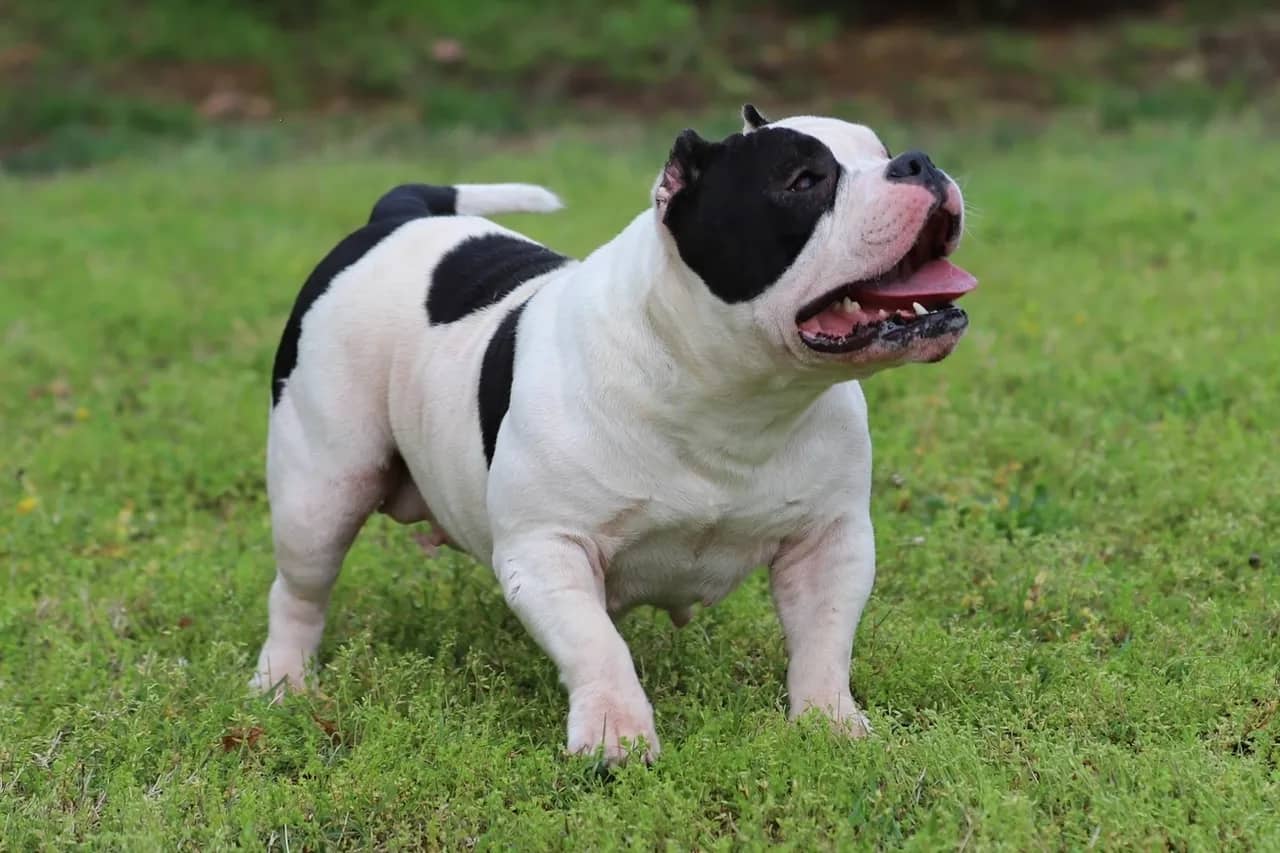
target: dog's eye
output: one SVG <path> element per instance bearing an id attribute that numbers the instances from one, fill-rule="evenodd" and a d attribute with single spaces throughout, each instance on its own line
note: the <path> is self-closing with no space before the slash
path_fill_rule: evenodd
<path id="1" fill-rule="evenodd" d="M 822 180 L 822 176 L 808 170 L 804 170 L 797 175 L 788 186 L 788 191 L 793 192 L 801 192 L 806 191 L 812 188 Z"/>

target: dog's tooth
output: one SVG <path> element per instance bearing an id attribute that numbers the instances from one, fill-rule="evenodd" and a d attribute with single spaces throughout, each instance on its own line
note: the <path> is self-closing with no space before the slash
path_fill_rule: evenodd
<path id="1" fill-rule="evenodd" d="M 853 312 L 861 311 L 861 305 L 856 301 L 849 300 L 851 306 L 850 310 Z"/>
<path id="2" fill-rule="evenodd" d="M 878 319 L 882 320 L 888 317 L 888 311 L 884 309 L 878 309 Z"/>
<path id="3" fill-rule="evenodd" d="M 841 303 L 843 310 L 847 313 L 855 313 L 858 309 L 858 304 L 846 296 Z"/>
<path id="4" fill-rule="evenodd" d="M 917 316 L 921 316 L 925 315 L 929 313 L 921 304 L 917 302 L 913 302 L 912 307 L 914 311 Z"/>

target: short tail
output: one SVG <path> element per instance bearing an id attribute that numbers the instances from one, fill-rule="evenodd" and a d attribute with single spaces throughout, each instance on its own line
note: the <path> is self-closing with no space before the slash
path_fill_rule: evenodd
<path id="1" fill-rule="evenodd" d="M 395 187 L 381 197 L 375 205 L 370 216 L 370 222 L 395 218 L 415 218 L 427 216 L 466 215 L 484 216 L 507 213 L 550 213 L 561 209 L 563 204 L 556 194 L 540 186 L 517 183 L 498 184 L 460 184 L 452 186 L 438 186 L 423 184 L 406 184 Z"/>

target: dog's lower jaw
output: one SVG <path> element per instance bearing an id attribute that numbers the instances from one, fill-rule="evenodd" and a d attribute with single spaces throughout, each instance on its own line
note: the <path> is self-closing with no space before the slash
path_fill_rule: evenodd
<path id="1" fill-rule="evenodd" d="M 599 755 L 610 765 L 623 763 L 638 750 L 646 764 L 651 764 L 660 752 L 651 705 L 641 689 L 602 684 L 588 684 L 571 691 L 568 721 L 568 753 L 580 755 Z"/>

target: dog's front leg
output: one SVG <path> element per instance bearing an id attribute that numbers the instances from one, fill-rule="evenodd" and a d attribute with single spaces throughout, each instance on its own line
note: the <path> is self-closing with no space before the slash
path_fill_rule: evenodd
<path id="1" fill-rule="evenodd" d="M 652 708 L 639 682 L 629 651 L 606 611 L 603 574 L 580 543 L 558 537 L 546 540 L 500 543 L 495 550 L 494 565 L 508 603 L 544 651 L 554 660 L 569 695 L 568 748 L 571 753 L 590 754 L 601 748 L 607 761 L 616 762 L 626 758 L 629 744 L 646 741 L 645 761 L 651 761 L 659 752 Z"/>
<path id="2" fill-rule="evenodd" d="M 811 708 L 817 708 L 852 736 L 867 734 L 868 722 L 852 698 L 849 681 L 853 639 L 861 613 L 871 591 L 875 573 L 874 539 L 870 519 L 865 518 L 844 518 L 831 526 L 784 545 L 771 566 L 771 589 L 784 633 L 789 660 L 787 681 L 792 720 Z"/>

